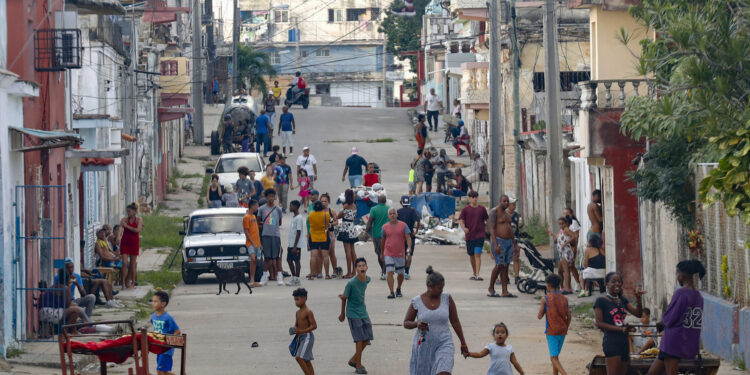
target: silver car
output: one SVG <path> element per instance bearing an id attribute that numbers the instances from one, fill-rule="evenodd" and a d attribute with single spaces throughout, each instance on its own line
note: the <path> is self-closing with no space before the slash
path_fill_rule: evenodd
<path id="1" fill-rule="evenodd" d="M 260 153 L 244 152 L 237 153 L 226 153 L 221 155 L 217 161 L 214 168 L 207 168 L 205 172 L 211 174 L 216 173 L 219 177 L 219 183 L 223 188 L 230 184 L 235 184 L 239 178 L 238 169 L 243 166 L 256 173 L 255 180 L 260 181 L 263 175 L 265 167 L 265 163 Z"/>
<path id="2" fill-rule="evenodd" d="M 203 209 L 194 211 L 184 219 L 184 229 L 179 233 L 184 236 L 181 246 L 181 251 L 183 259 L 182 266 L 182 279 L 187 284 L 194 284 L 201 273 L 209 272 L 209 268 L 212 262 L 221 263 L 229 263 L 234 267 L 238 267 L 249 272 L 250 261 L 243 226 L 243 218 L 247 210 L 243 208 L 220 208 L 218 209 Z"/>

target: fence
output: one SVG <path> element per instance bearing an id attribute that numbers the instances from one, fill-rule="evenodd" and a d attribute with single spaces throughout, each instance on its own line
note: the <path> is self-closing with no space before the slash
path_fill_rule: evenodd
<path id="1" fill-rule="evenodd" d="M 69 304 L 69 299 L 65 297 L 65 288 L 17 288 L 16 291 L 20 302 L 19 306 L 21 315 L 26 317 L 26 321 L 18 327 L 16 333 L 19 341 L 55 341 L 55 335 L 59 333 L 61 328 L 65 323 L 65 314 Z"/>
<path id="2" fill-rule="evenodd" d="M 704 251 L 700 255 L 707 271 L 707 275 L 702 284 L 702 288 L 711 294 L 728 299 L 738 304 L 740 308 L 750 306 L 750 250 L 744 244 L 750 240 L 750 226 L 746 225 L 737 217 L 732 218 L 727 215 L 720 201 L 710 206 L 699 209 L 699 214 L 703 224 L 704 244 Z M 698 164 L 696 176 L 696 181 L 701 181 L 717 164 L 710 163 Z"/>

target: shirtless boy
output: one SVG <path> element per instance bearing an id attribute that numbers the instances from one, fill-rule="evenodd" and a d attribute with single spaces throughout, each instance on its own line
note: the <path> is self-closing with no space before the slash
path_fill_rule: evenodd
<path id="1" fill-rule="evenodd" d="M 298 308 L 294 329 L 294 334 L 297 335 L 297 344 L 295 352 L 295 358 L 305 375 L 314 375 L 314 370 L 311 362 L 313 359 L 312 349 L 314 344 L 314 336 L 312 332 L 317 328 L 317 325 L 312 311 L 306 306 L 307 296 L 307 291 L 303 288 L 298 288 L 293 293 L 295 304 Z"/>
<path id="2" fill-rule="evenodd" d="M 596 235 L 602 237 L 603 223 L 601 201 L 601 192 L 598 188 L 592 192 L 592 202 L 589 203 L 587 207 L 587 212 L 591 223 L 591 227 L 587 234 L 587 241 L 590 241 L 591 236 Z"/>
<path id="3" fill-rule="evenodd" d="M 489 216 L 488 224 L 490 231 L 490 238 L 491 246 L 495 261 L 495 266 L 492 272 L 490 281 L 488 297 L 501 297 L 512 298 L 517 296 L 510 293 L 507 288 L 508 280 L 508 269 L 513 256 L 514 242 L 514 236 L 511 224 L 511 218 L 506 211 L 510 204 L 508 195 L 503 195 L 500 199 L 500 203 L 490 211 Z M 494 287 L 498 276 L 500 276 L 502 287 L 502 294 L 497 294 Z"/>

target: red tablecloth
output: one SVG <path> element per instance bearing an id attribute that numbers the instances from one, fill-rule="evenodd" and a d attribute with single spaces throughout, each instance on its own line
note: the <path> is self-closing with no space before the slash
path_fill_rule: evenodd
<path id="1" fill-rule="evenodd" d="M 128 335 L 114 340 L 106 340 L 95 342 L 85 342 L 71 341 L 72 352 L 79 354 L 94 354 L 103 362 L 110 362 L 119 364 L 123 362 L 133 355 L 132 336 Z M 149 347 L 149 352 L 156 354 L 162 354 L 172 348 L 154 345 L 151 344 L 160 344 L 164 346 L 165 342 L 157 340 L 150 336 L 148 337 Z M 137 334 L 137 344 L 140 348 L 141 338 L 141 334 Z"/>

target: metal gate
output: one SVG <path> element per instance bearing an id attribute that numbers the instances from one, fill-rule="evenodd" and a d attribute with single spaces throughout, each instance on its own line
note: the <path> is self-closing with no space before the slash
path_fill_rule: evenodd
<path id="1" fill-rule="evenodd" d="M 19 341 L 53 340 L 49 332 L 55 329 L 44 322 L 41 312 L 42 306 L 42 293 L 46 292 L 53 285 L 55 272 L 54 261 L 63 259 L 66 255 L 66 235 L 67 231 L 66 218 L 66 189 L 64 185 L 22 185 L 15 188 L 15 226 L 16 242 L 13 263 L 13 283 L 14 293 L 13 316 L 14 335 Z"/>

